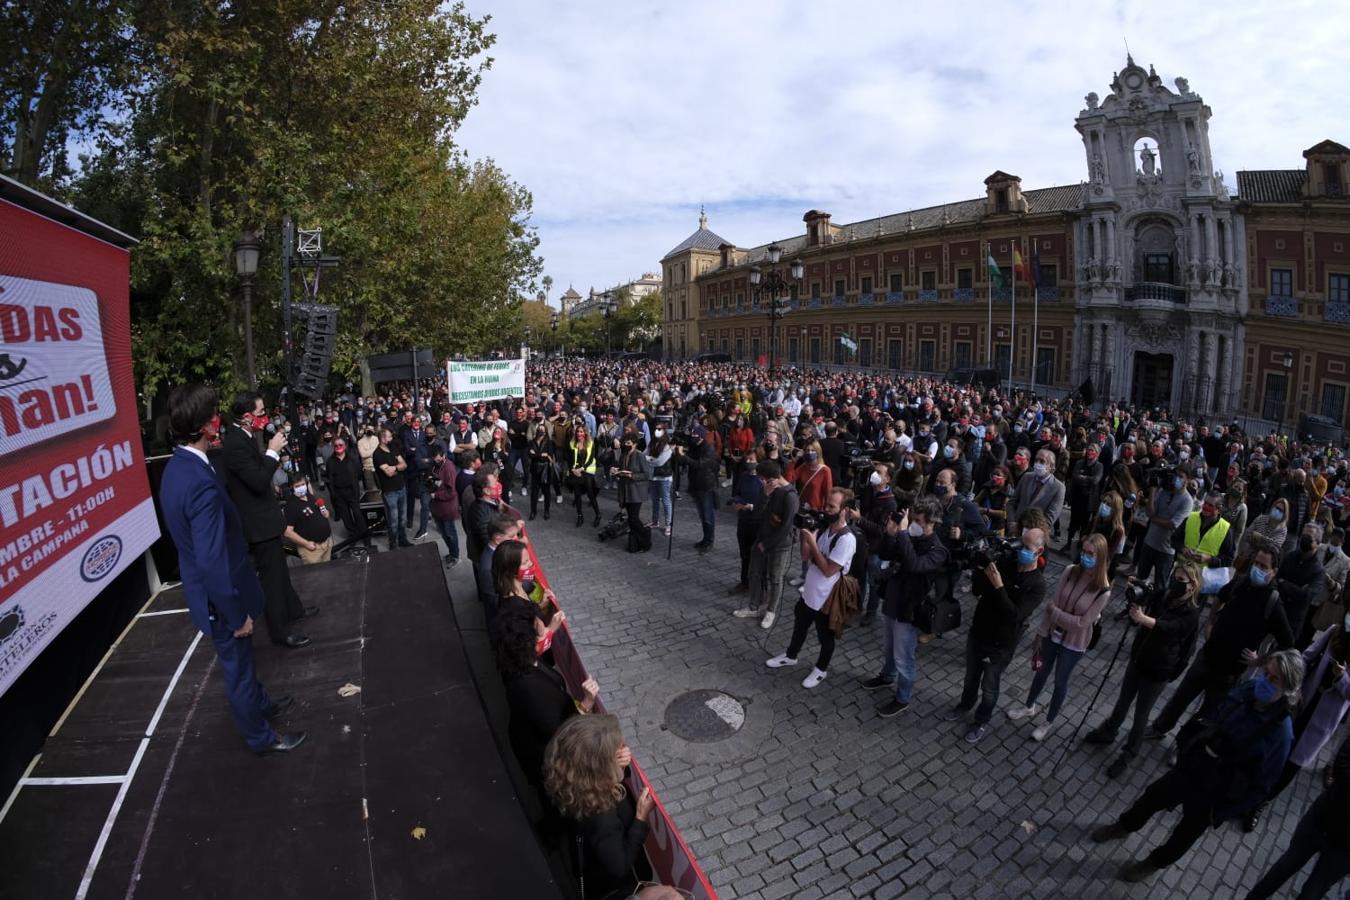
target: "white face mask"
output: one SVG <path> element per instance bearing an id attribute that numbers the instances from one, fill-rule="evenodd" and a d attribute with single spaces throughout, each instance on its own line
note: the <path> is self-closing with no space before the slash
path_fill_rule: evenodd
<path id="1" fill-rule="evenodd" d="M 923 526 L 919 523 L 913 521 L 908 527 L 908 533 L 911 537 L 916 538 L 922 536 L 924 532 Z"/>
<path id="2" fill-rule="evenodd" d="M 294 487 L 295 496 L 303 498 L 307 495 L 307 485 L 301 484 Z"/>
<path id="3" fill-rule="evenodd" d="M 880 474 L 874 471 L 869 475 L 869 484 L 875 487 L 880 485 L 882 481 Z"/>

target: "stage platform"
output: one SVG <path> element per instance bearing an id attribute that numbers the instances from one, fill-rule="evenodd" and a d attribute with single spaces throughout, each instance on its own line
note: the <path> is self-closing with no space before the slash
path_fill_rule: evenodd
<path id="1" fill-rule="evenodd" d="M 291 754 L 258 757 L 247 750 L 231 723 L 212 646 L 191 626 L 180 590 L 161 592 L 133 622 L 67 712 L 7 802 L 0 820 L 0 898 L 382 898 L 546 898 L 562 896 L 516 797 L 469 669 L 435 545 L 290 570 L 301 597 L 322 607 L 320 616 L 303 624 L 314 643 L 296 652 L 271 646 L 261 623 L 254 637 L 260 677 L 273 696 L 294 695 L 297 706 L 276 726 L 309 732 L 306 744 Z M 352 697 L 339 696 L 348 682 L 362 689 Z"/>

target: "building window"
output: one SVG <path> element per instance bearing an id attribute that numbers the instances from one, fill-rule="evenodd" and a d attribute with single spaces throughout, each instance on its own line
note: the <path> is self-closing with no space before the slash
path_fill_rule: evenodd
<path id="1" fill-rule="evenodd" d="M 1271 295 L 1283 297 L 1292 297 L 1292 269 L 1270 269 L 1270 291 Z"/>
<path id="2" fill-rule="evenodd" d="M 1000 378 L 1010 371 L 1012 352 L 1011 344 L 1005 343 L 1000 343 L 995 345 L 995 365 L 994 367 Z"/>
<path id="3" fill-rule="evenodd" d="M 889 276 L 889 291 L 892 293 L 899 293 L 903 292 L 903 286 L 904 282 L 903 273 L 891 273 Z"/>
<path id="4" fill-rule="evenodd" d="M 959 341 L 954 344 L 954 351 L 953 368 L 967 368 L 971 366 L 972 350 L 972 343 L 967 341 Z"/>
<path id="5" fill-rule="evenodd" d="M 969 268 L 962 268 L 957 270 L 957 289 L 969 289 L 973 287 L 973 270 Z"/>
<path id="6" fill-rule="evenodd" d="M 1168 284 L 1173 283 L 1172 255 L 1167 253 L 1145 253 L 1144 258 L 1144 281 L 1148 282 Z"/>
<path id="7" fill-rule="evenodd" d="M 1046 385 L 1053 384 L 1056 379 L 1056 351 L 1054 347 L 1038 347 L 1037 352 L 1036 381 L 1037 385 Z"/>
<path id="8" fill-rule="evenodd" d="M 1350 275 L 1344 274 L 1329 274 L 1327 299 L 1331 302 L 1342 303 L 1350 303 Z"/>
<path id="9" fill-rule="evenodd" d="M 936 289 L 936 272 L 933 270 L 926 270 L 921 273 L 921 290 L 932 290 Z"/>
<path id="10" fill-rule="evenodd" d="M 901 340 L 897 339 L 892 339 L 888 341 L 887 354 L 887 362 L 888 368 L 895 370 L 899 370 L 903 368 L 903 345 Z"/>
<path id="11" fill-rule="evenodd" d="M 789 296 L 791 300 L 795 301 L 799 299 L 799 284 L 794 283 L 789 286 Z"/>
<path id="12" fill-rule="evenodd" d="M 924 372 L 932 372 L 936 370 L 936 346 L 935 341 L 929 340 L 920 341 L 919 358 L 919 369 Z"/>
<path id="13" fill-rule="evenodd" d="M 744 302 L 744 292 L 737 292 L 735 295 L 735 303 L 739 308 Z"/>
<path id="14" fill-rule="evenodd" d="M 1339 424 L 1343 421 L 1346 399 L 1346 386 L 1333 383 L 1324 383 L 1322 389 L 1320 414 L 1334 420 Z"/>
<path id="15" fill-rule="evenodd" d="M 811 297 L 814 299 L 820 299 L 821 295 L 821 283 L 817 281 L 811 283 Z"/>
<path id="16" fill-rule="evenodd" d="M 860 293 L 865 294 L 869 294 L 873 293 L 873 282 L 871 276 L 863 276 L 860 281 Z"/>
<path id="17" fill-rule="evenodd" d="M 816 337 L 811 337 L 809 347 L 810 358 L 809 362 L 814 365 L 820 364 L 821 355 L 820 338 Z"/>
<path id="18" fill-rule="evenodd" d="M 996 212 L 1008 212 L 1009 208 L 1008 195 L 1008 190 L 1006 188 L 995 191 L 995 200 Z"/>
<path id="19" fill-rule="evenodd" d="M 835 365 L 844 365 L 846 361 L 845 353 L 846 349 L 839 336 L 834 336 L 831 340 L 833 348 L 833 360 Z"/>
<path id="20" fill-rule="evenodd" d="M 1057 287 L 1057 266 L 1052 264 L 1042 264 L 1039 269 L 1039 274 L 1038 287 Z"/>
<path id="21" fill-rule="evenodd" d="M 1343 187 L 1341 182 L 1340 163 L 1324 163 L 1324 170 L 1326 190 L 1326 195 L 1330 198 L 1340 198 L 1343 194 Z"/>
<path id="22" fill-rule="evenodd" d="M 836 279 L 834 283 L 834 297 L 841 297 L 845 295 L 846 291 L 846 279 Z"/>
<path id="23" fill-rule="evenodd" d="M 1282 372 L 1267 372 L 1265 376 L 1265 388 L 1262 407 L 1263 418 L 1274 421 L 1283 421 L 1286 414 L 1285 408 L 1288 391 L 1288 381 L 1286 375 Z"/>
<path id="24" fill-rule="evenodd" d="M 681 301 L 681 318 L 684 319 L 688 318 L 687 307 L 687 300 L 683 299 Z"/>
<path id="25" fill-rule="evenodd" d="M 735 358 L 739 360 L 744 358 L 744 341 L 740 338 L 735 339 Z"/>
<path id="26" fill-rule="evenodd" d="M 871 367 L 873 364 L 872 360 L 873 350 L 873 342 L 871 338 L 861 338 L 858 342 L 858 364 L 863 367 Z"/>
<path id="27" fill-rule="evenodd" d="M 760 338 L 751 338 L 751 358 L 753 362 L 758 362 L 760 355 Z"/>
<path id="28" fill-rule="evenodd" d="M 721 352 L 726 353 L 729 351 L 729 343 L 727 338 L 722 338 L 721 345 Z"/>
<path id="29" fill-rule="evenodd" d="M 796 337 L 790 337 L 788 340 L 788 357 L 791 362 L 795 364 L 800 362 L 799 353 L 800 355 L 800 340 Z"/>

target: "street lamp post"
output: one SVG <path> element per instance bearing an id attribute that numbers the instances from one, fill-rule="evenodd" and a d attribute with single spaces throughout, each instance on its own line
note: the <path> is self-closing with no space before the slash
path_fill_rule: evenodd
<path id="1" fill-rule="evenodd" d="M 605 321 L 606 351 L 606 357 L 611 353 L 611 323 L 612 317 L 617 307 L 616 302 L 612 299 L 606 299 L 601 301 L 601 308 Z"/>
<path id="2" fill-rule="evenodd" d="M 788 293 L 793 286 L 800 283 L 803 276 L 803 264 L 800 258 L 793 258 L 789 268 L 789 277 L 784 277 L 784 273 L 776 268 L 781 258 L 781 248 L 776 243 L 770 245 L 766 251 L 769 267 L 765 272 L 758 266 L 751 266 L 749 273 L 749 280 L 763 306 L 763 298 L 767 293 L 768 299 L 766 310 L 770 324 L 769 347 L 770 351 L 769 372 L 772 377 L 776 369 L 777 324 L 789 311 L 791 302 Z"/>
<path id="3" fill-rule="evenodd" d="M 252 283 L 257 271 L 260 248 L 260 243 L 255 233 L 251 231 L 245 231 L 235 243 L 234 250 L 236 272 L 241 277 L 243 296 L 244 331 L 248 384 L 250 390 L 256 390 L 256 374 L 253 342 L 251 309 L 252 301 Z"/>
<path id="4" fill-rule="evenodd" d="M 1283 427 L 1285 422 L 1287 409 L 1292 393 L 1292 386 L 1291 375 L 1295 360 L 1293 351 L 1285 351 L 1282 362 L 1286 377 L 1285 386 L 1285 395 L 1280 409 L 1279 434 L 1283 437 Z"/>
<path id="5" fill-rule="evenodd" d="M 558 348 L 558 340 L 557 335 L 560 318 L 559 312 L 555 311 L 551 315 L 550 323 L 553 336 L 553 348 L 556 352 Z"/>

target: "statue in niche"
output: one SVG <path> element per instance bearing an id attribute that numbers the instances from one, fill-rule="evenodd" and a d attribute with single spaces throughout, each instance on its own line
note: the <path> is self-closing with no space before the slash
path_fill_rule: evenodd
<path id="1" fill-rule="evenodd" d="M 1085 100 L 1086 106 L 1088 110 L 1098 110 L 1099 96 L 1095 92 L 1091 92 L 1086 95 Z"/>
<path id="2" fill-rule="evenodd" d="M 1183 95 L 1188 95 L 1190 92 L 1188 79 L 1181 77 L 1177 77 L 1174 82 L 1179 93 Z"/>
<path id="3" fill-rule="evenodd" d="M 1088 270 L 1089 280 L 1094 283 L 1099 281 L 1100 271 L 1098 260 L 1094 257 L 1088 262 Z"/>
<path id="4" fill-rule="evenodd" d="M 1104 161 L 1099 153 L 1094 153 L 1090 163 L 1090 173 L 1093 184 L 1103 184 L 1106 178 L 1106 171 Z"/>
<path id="5" fill-rule="evenodd" d="M 1152 176 L 1156 174 L 1156 155 L 1153 151 L 1146 143 L 1140 152 L 1143 175 Z"/>
<path id="6" fill-rule="evenodd" d="M 1190 144 L 1186 152 L 1186 156 L 1189 168 L 1192 173 L 1198 173 L 1201 171 L 1200 160 L 1200 154 L 1194 144 Z"/>

